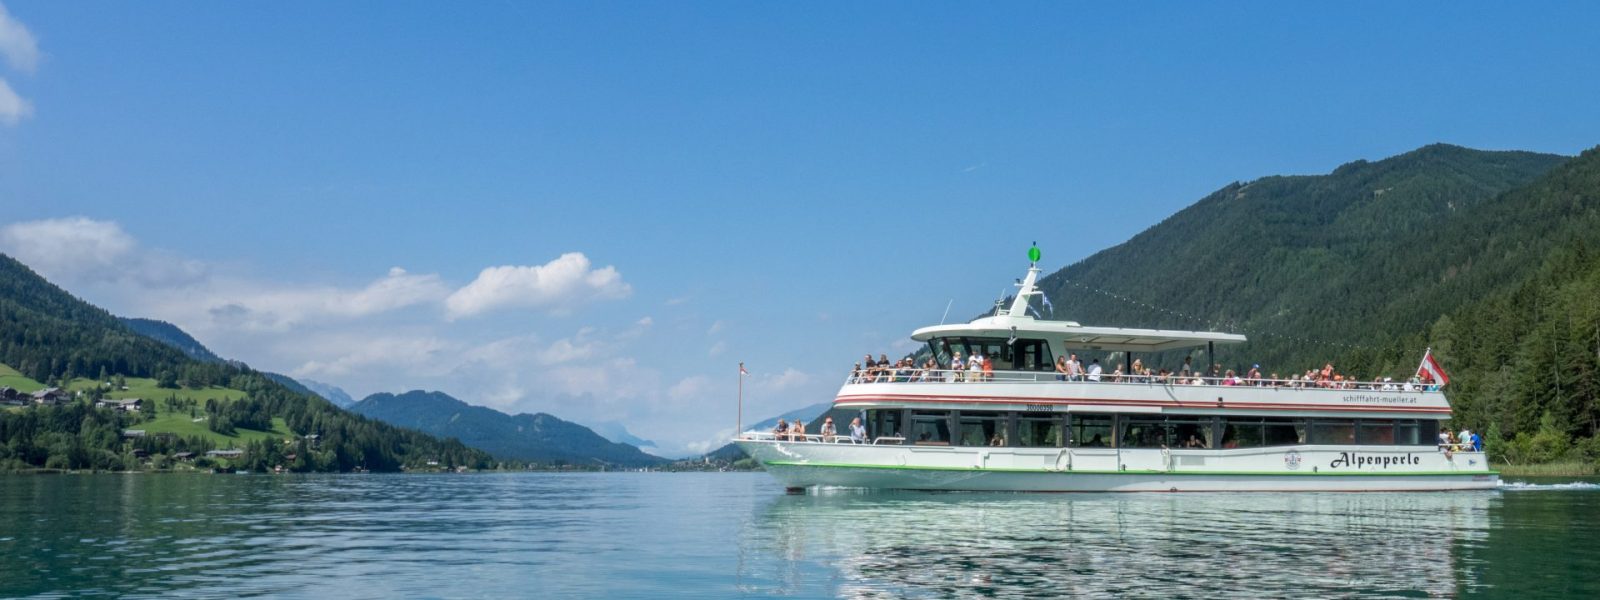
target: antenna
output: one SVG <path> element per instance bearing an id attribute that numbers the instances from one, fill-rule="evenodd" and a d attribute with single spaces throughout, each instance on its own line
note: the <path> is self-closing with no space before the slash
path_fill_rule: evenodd
<path id="1" fill-rule="evenodd" d="M 947 317 L 952 304 L 953 304 L 953 298 L 947 302 L 947 306 L 941 318 L 940 325 L 944 324 Z"/>

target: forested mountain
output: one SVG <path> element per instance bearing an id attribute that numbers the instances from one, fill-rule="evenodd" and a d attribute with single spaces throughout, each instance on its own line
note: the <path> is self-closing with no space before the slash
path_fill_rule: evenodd
<path id="1" fill-rule="evenodd" d="M 1384 344 L 1394 333 L 1418 331 L 1449 310 L 1500 285 L 1506 273 L 1504 255 L 1492 256 L 1480 225 L 1484 209 L 1507 202 L 1501 193 L 1530 183 L 1566 159 L 1558 156 L 1517 152 L 1488 152 L 1435 144 L 1378 162 L 1355 161 L 1320 176 L 1277 176 L 1228 185 L 1125 242 L 1042 278 L 1039 286 L 1054 300 L 1055 317 L 1087 324 L 1238 331 L 1251 336 L 1250 344 L 1228 348 L 1222 358 L 1233 366 L 1258 361 L 1268 370 L 1304 370 L 1343 353 L 1342 345 Z M 1532 244 L 1541 233 L 1517 231 L 1526 240 L 1500 236 L 1501 243 Z"/>
<path id="2" fill-rule="evenodd" d="M 176 325 L 163 321 L 151 319 L 120 317 L 120 321 L 135 332 L 179 350 L 193 359 L 210 363 L 229 363 L 242 367 L 248 367 L 243 363 L 222 358 Z M 352 405 L 355 401 L 341 389 L 331 385 L 310 381 L 301 381 L 285 375 L 271 372 L 261 372 L 264 376 L 297 393 L 318 396 L 342 408 Z"/>
<path id="3" fill-rule="evenodd" d="M 1232 369 L 1259 362 L 1265 371 L 1297 372 L 1332 359 L 1340 370 L 1359 376 L 1409 375 L 1429 345 L 1456 379 L 1449 388 L 1460 422 L 1509 435 L 1553 429 L 1566 436 L 1592 437 L 1596 430 L 1596 371 L 1600 364 L 1600 301 L 1595 250 L 1600 248 L 1600 149 L 1572 158 L 1517 152 L 1487 152 L 1436 144 L 1378 162 L 1357 161 L 1320 176 L 1273 177 L 1227 186 L 1127 241 L 1042 278 L 1041 287 L 1054 300 L 1054 317 L 1098 325 L 1231 330 L 1249 335 L 1250 343 L 1219 350 L 1219 360 Z"/>
<path id="4" fill-rule="evenodd" d="M 609 441 L 585 427 L 543 413 L 510 415 L 489 408 L 470 405 L 441 392 L 426 392 L 418 390 L 398 395 L 384 393 L 374 394 L 350 407 L 351 411 L 398 426 L 456 439 L 503 459 L 518 460 L 550 465 L 637 467 L 656 466 L 670 461 L 644 453 L 634 446 Z"/>
<path id="5" fill-rule="evenodd" d="M 292 444 L 258 437 L 247 446 L 242 464 L 254 468 L 281 465 L 293 470 L 346 471 L 361 468 L 384 471 L 436 461 L 447 465 L 490 466 L 490 456 L 451 440 L 442 440 L 340 411 L 324 400 L 294 392 L 243 365 L 199 361 L 172 347 L 139 334 L 107 312 L 75 298 L 10 257 L 0 253 L 0 361 L 39 381 L 72 383 L 73 378 L 117 375 L 156 379 L 165 389 L 224 387 L 243 392 L 247 398 L 205 407 L 213 423 L 238 423 L 240 427 L 267 430 L 278 419 L 297 437 Z M 43 406 L 0 411 L 0 468 L 52 466 L 63 468 L 135 468 L 136 464 L 118 433 L 155 414 L 140 415 L 93 408 L 80 399 L 60 408 Z M 139 441 L 139 450 L 154 454 L 206 450 L 214 443 L 210 438 L 152 437 Z"/>
<path id="6" fill-rule="evenodd" d="M 227 362 L 177 326 L 167 322 L 153 319 L 123 317 L 118 319 L 130 329 L 139 334 L 163 343 L 180 351 L 191 358 L 202 362 L 219 363 Z"/>

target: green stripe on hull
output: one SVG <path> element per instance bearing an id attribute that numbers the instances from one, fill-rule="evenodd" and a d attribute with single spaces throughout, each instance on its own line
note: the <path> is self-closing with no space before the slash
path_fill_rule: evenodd
<path id="1" fill-rule="evenodd" d="M 1113 475 L 1180 475 L 1203 476 L 1461 476 L 1498 475 L 1499 471 L 1469 471 L 1369 472 L 1364 471 L 1346 472 L 1269 472 L 1247 471 L 1180 471 L 1134 470 L 1109 471 L 1103 470 L 1065 470 L 1010 468 L 950 467 L 938 466 L 910 466 L 836 463 L 814 463 L 787 461 L 766 461 L 767 465 L 778 466 L 872 469 L 977 472 L 1049 473 L 1060 474 Z"/>

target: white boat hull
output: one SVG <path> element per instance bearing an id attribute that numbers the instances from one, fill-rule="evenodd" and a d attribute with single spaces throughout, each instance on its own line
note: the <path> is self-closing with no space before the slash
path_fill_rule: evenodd
<path id="1" fill-rule="evenodd" d="M 1430 491 L 1492 489 L 1498 485 L 1498 474 L 1489 470 L 1481 452 L 1442 453 L 1427 447 L 1300 446 L 1230 450 L 1122 450 L 1098 448 L 1023 448 L 939 447 L 775 442 L 760 440 L 736 440 L 739 445 L 787 488 L 833 487 L 954 491 L 1114 492 L 1227 491 Z"/>

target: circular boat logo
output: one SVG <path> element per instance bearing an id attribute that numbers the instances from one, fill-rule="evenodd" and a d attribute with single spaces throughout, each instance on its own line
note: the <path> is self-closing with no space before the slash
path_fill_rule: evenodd
<path id="1" fill-rule="evenodd" d="M 1298 470 L 1302 463 L 1302 456 L 1296 451 L 1291 450 L 1284 455 L 1283 459 L 1286 467 L 1291 470 Z"/>

